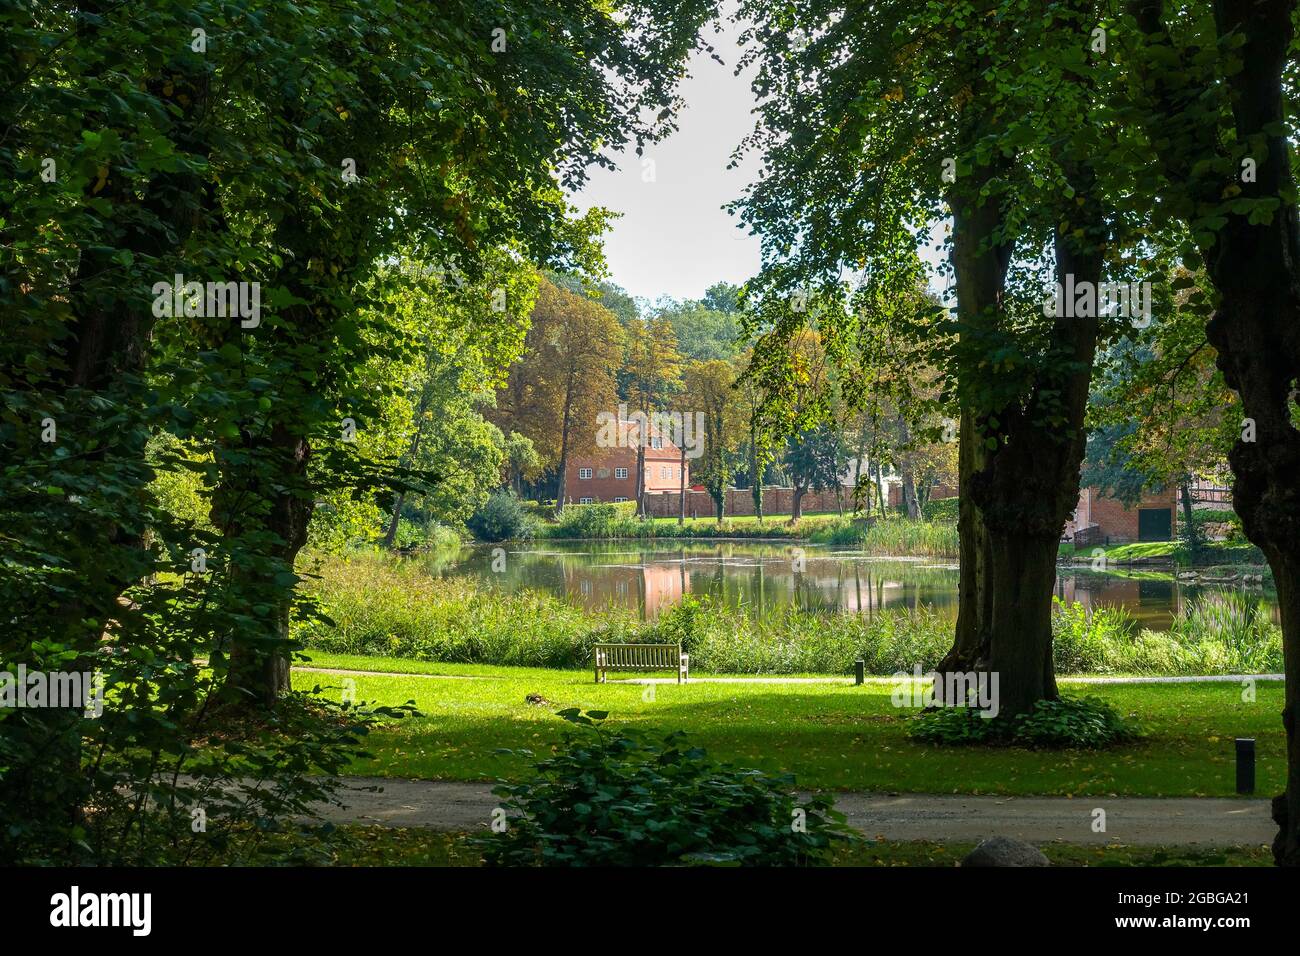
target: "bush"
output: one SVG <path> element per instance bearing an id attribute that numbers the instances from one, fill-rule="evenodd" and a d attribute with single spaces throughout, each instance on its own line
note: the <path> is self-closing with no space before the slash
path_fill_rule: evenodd
<path id="1" fill-rule="evenodd" d="M 527 539 L 533 536 L 534 521 L 514 493 L 507 489 L 499 489 L 491 495 L 481 508 L 472 515 L 466 524 L 477 540 L 493 542 L 515 539 Z"/>
<path id="2" fill-rule="evenodd" d="M 681 865 L 774 866 L 809 865 L 825 862 L 833 843 L 855 839 L 827 797 L 796 800 L 792 774 L 773 775 L 714 762 L 702 748 L 689 746 L 683 732 L 613 731 L 603 726 L 605 712 L 559 711 L 559 716 L 574 725 L 552 756 L 537 763 L 535 777 L 526 783 L 495 787 L 510 818 L 507 829 L 474 838 L 489 866 L 677 866 Z M 532 751 L 506 751 L 533 757 Z"/>
<path id="3" fill-rule="evenodd" d="M 923 507 L 922 512 L 924 519 L 928 521 L 936 521 L 957 522 L 959 515 L 958 503 L 960 498 L 952 497 L 928 500 Z"/>
<path id="4" fill-rule="evenodd" d="M 983 718 L 977 708 L 941 708 L 923 713 L 912 719 L 909 733 L 912 738 L 925 743 L 951 745 L 997 744 L 1039 748 L 1100 748 L 1137 739 L 1141 731 L 1124 719 L 1107 702 L 1095 697 L 1062 697 L 1055 700 L 1039 700 L 1029 712 L 1010 717 Z"/>
<path id="5" fill-rule="evenodd" d="M 641 524 L 636 515 L 636 502 L 620 502 L 596 503 L 584 505 L 566 505 L 559 516 L 551 536 L 563 538 L 608 538 L 637 536 L 637 526 Z"/>
<path id="6" fill-rule="evenodd" d="M 1076 602 L 1067 603 L 1054 596 L 1052 621 L 1055 668 L 1062 673 L 1089 673 L 1100 674 L 1113 673 L 1122 669 L 1117 663 L 1126 657 L 1115 652 L 1132 644 L 1137 629 L 1135 621 L 1124 610 L 1104 605 L 1092 609 Z"/>
<path id="7" fill-rule="evenodd" d="M 1171 623 L 1170 634 L 1200 666 L 1209 666 L 1226 673 L 1260 673 L 1280 670 L 1282 665 L 1280 628 L 1261 612 L 1257 597 L 1237 591 L 1211 592 L 1197 595 L 1187 601 Z"/>

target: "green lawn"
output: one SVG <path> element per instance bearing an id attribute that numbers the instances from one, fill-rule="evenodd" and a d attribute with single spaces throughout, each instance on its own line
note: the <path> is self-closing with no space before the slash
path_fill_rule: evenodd
<path id="1" fill-rule="evenodd" d="M 465 834 L 428 830 L 357 826 L 345 828 L 353 844 L 337 851 L 333 865 L 364 866 L 471 867 L 481 865 L 479 854 L 468 844 Z M 1039 847 L 1055 866 L 1271 866 L 1273 861 L 1267 847 L 1240 847 L 1213 849 L 1178 847 L 1085 846 L 1051 843 Z M 834 866 L 953 866 L 974 848 L 972 844 L 911 841 L 875 841 L 839 850 L 832 861 Z"/>
<path id="2" fill-rule="evenodd" d="M 1060 556 L 1080 561 L 1093 560 L 1098 549 L 1104 552 L 1108 563 L 1124 563 L 1140 561 L 1156 561 L 1185 564 L 1182 541 L 1167 541 L 1133 542 L 1108 546 L 1088 546 L 1077 548 L 1072 544 L 1063 542 L 1059 550 Z M 1204 551 L 1200 565 L 1252 563 L 1262 563 L 1262 555 L 1250 544 L 1212 541 L 1203 543 Z"/>
<path id="3" fill-rule="evenodd" d="M 684 730 L 716 756 L 742 765 L 795 772 L 801 785 L 813 788 L 996 794 L 1232 796 L 1235 736 L 1258 738 L 1258 794 L 1272 794 L 1281 790 L 1285 765 L 1281 723 L 1282 683 L 1260 682 L 1256 703 L 1243 703 L 1239 686 L 1232 683 L 1094 686 L 1074 690 L 1105 698 L 1126 714 L 1135 714 L 1150 736 L 1143 742 L 1099 753 L 1087 751 L 970 750 L 919 746 L 905 735 L 907 711 L 892 706 L 889 685 L 717 684 L 657 685 L 651 698 L 646 686 L 612 683 L 597 686 L 588 672 L 418 663 L 377 658 L 359 659 L 312 653 L 314 666 L 358 667 L 454 675 L 444 679 L 381 675 L 351 677 L 295 672 L 295 687 L 341 687 L 344 679 L 354 681 L 357 698 L 392 704 L 414 699 L 423 716 L 378 730 L 370 739 L 374 758 L 355 765 L 356 773 L 431 779 L 522 779 L 528 772 L 528 760 L 494 754 L 498 748 L 532 748 L 541 752 L 558 740 L 565 725 L 553 712 L 566 706 L 610 711 L 611 721 Z M 550 703 L 535 707 L 524 698 L 540 693 Z"/>

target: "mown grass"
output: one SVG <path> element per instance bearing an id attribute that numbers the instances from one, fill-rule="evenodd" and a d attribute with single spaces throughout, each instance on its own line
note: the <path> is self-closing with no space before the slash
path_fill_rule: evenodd
<path id="1" fill-rule="evenodd" d="M 625 607 L 585 610 L 541 591 L 501 592 L 466 579 L 433 577 L 416 562 L 359 554 L 349 559 L 330 558 L 308 585 L 333 623 L 307 622 L 298 633 L 309 648 L 340 654 L 373 655 L 437 662 L 585 669 L 592 659 L 592 644 L 607 641 L 681 643 L 696 672 L 751 674 L 849 674 L 860 657 L 871 674 L 887 674 L 935 666 L 952 642 L 952 621 L 943 614 L 929 610 L 886 610 L 869 616 L 835 612 L 818 615 L 791 605 L 758 618 L 738 608 L 718 607 L 691 598 L 647 622 Z M 1281 670 L 1281 630 L 1258 614 L 1210 612 L 1194 601 L 1168 634 L 1141 630 L 1122 611 L 1059 606 L 1054 623 L 1057 668 L 1063 673 L 1178 675 L 1274 672 Z"/>
<path id="2" fill-rule="evenodd" d="M 336 851 L 332 866 L 365 866 L 472 867 L 483 865 L 480 854 L 468 843 L 469 834 L 375 826 L 352 826 L 344 828 L 349 843 Z M 1273 860 L 1267 847 L 1235 847 L 1208 849 L 1184 847 L 1086 846 L 1048 842 L 1039 848 L 1055 866 L 1271 866 Z M 924 841 L 873 841 L 837 850 L 831 862 L 834 867 L 901 866 L 908 867 L 953 867 L 973 848 L 973 844 Z"/>
<path id="3" fill-rule="evenodd" d="M 609 711 L 612 724 L 685 730 L 716 758 L 759 769 L 796 773 L 800 787 L 948 793 L 1170 796 L 1231 796 L 1234 792 L 1234 737 L 1256 737 L 1259 794 L 1279 792 L 1285 770 L 1284 739 L 1278 717 L 1284 700 L 1282 682 L 1259 681 L 1251 702 L 1236 683 L 1061 686 L 1066 693 L 1095 694 L 1138 721 L 1147 735 L 1142 741 L 1102 751 L 1036 751 L 1019 748 L 964 749 L 922 745 L 907 737 L 910 706 L 895 706 L 892 684 L 669 684 L 595 683 L 590 673 L 503 668 L 494 673 L 460 674 L 443 678 L 380 674 L 342 676 L 294 671 L 294 685 L 391 704 L 413 700 L 423 715 L 376 729 L 368 745 L 374 756 L 353 766 L 356 774 L 452 780 L 523 779 L 532 771 L 528 756 L 498 754 L 500 748 L 544 751 L 559 742 L 566 724 L 554 712 L 569 707 Z M 346 666 L 347 660 L 314 653 L 315 666 Z M 401 666 L 371 658 L 371 666 Z M 544 704 L 528 703 L 528 695 L 540 695 Z"/>
<path id="4" fill-rule="evenodd" d="M 1189 552 L 1180 540 L 1133 542 L 1108 546 L 1077 546 L 1063 542 L 1059 550 L 1059 557 L 1081 562 L 1093 561 L 1103 553 L 1108 564 L 1154 563 L 1188 566 L 1191 562 Z M 1223 541 L 1203 542 L 1197 565 L 1263 565 L 1265 560 L 1261 551 L 1248 543 Z"/>

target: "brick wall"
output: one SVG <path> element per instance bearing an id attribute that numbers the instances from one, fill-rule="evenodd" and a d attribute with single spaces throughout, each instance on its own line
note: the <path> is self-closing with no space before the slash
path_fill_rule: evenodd
<path id="1" fill-rule="evenodd" d="M 788 515 L 792 513 L 794 492 L 792 488 L 765 487 L 763 495 L 763 510 L 765 515 Z M 752 490 L 730 488 L 725 493 L 724 517 L 754 515 Z M 648 494 L 646 498 L 646 511 L 652 516 L 676 516 L 680 514 L 680 499 L 677 491 L 664 494 Z M 835 490 L 806 492 L 802 500 L 802 509 L 805 514 L 815 512 L 834 512 L 839 509 Z M 686 513 L 688 517 L 712 517 L 715 513 L 713 500 L 706 492 L 687 490 Z M 844 502 L 846 511 L 851 510 L 851 489 L 845 489 Z"/>
<path id="2" fill-rule="evenodd" d="M 565 486 L 565 499 L 572 503 L 579 503 L 582 497 L 591 497 L 594 503 L 611 502 L 618 498 L 634 500 L 636 496 L 636 448 L 611 448 L 601 450 L 595 455 L 576 457 L 567 468 Z M 645 488 L 649 494 L 667 491 L 675 492 L 679 489 L 681 461 L 679 452 L 674 446 L 663 449 L 645 449 Z M 685 469 L 688 486 L 690 481 L 690 460 L 687 459 Z M 591 477 L 585 479 L 581 477 L 583 468 L 591 468 Z M 619 469 L 626 469 L 626 477 L 618 478 Z"/>
<path id="3" fill-rule="evenodd" d="M 1079 529 L 1095 526 L 1099 529 L 1092 534 L 1103 542 L 1118 543 L 1139 541 L 1139 511 L 1150 509 L 1169 510 L 1171 535 L 1176 536 L 1178 515 L 1174 487 L 1165 490 L 1148 493 L 1135 505 L 1131 507 L 1116 499 L 1103 496 L 1094 488 L 1082 489 L 1074 518 L 1066 524 L 1066 533 L 1072 535 Z"/>

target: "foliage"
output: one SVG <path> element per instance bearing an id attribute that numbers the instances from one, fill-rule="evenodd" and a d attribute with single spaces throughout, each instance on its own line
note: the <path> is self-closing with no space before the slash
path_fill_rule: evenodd
<path id="1" fill-rule="evenodd" d="M 520 539 L 526 540 L 532 537 L 536 521 L 525 510 L 513 491 L 500 488 L 490 496 L 486 503 L 473 514 L 467 523 L 469 530 L 478 540 L 492 542 Z"/>
<path id="2" fill-rule="evenodd" d="M 1012 717 L 1001 715 L 991 718 L 983 717 L 978 709 L 967 707 L 942 707 L 920 714 L 912 720 L 909 733 L 913 739 L 925 743 L 949 745 L 1008 745 L 1038 748 L 1100 748 L 1131 741 L 1142 735 L 1136 727 L 1121 717 L 1109 703 L 1096 697 L 1062 697 L 1055 700 L 1039 700 L 1029 711 Z"/>
<path id="3" fill-rule="evenodd" d="M 927 500 L 922 507 L 923 518 L 928 521 L 956 522 L 958 517 L 958 504 L 959 500 L 956 496 L 947 498 L 933 499 Z"/>
<path id="4" fill-rule="evenodd" d="M 959 552 L 959 542 L 956 523 L 948 520 L 913 520 L 902 517 L 894 517 L 886 519 L 841 519 L 826 524 L 812 531 L 810 540 L 819 543 L 855 546 L 874 554 L 914 556 L 957 557 Z"/>
<path id="5" fill-rule="evenodd" d="M 771 610 L 760 616 L 693 598 L 663 612 L 656 621 L 644 622 L 631 610 L 615 607 L 586 610 L 537 590 L 525 589 L 504 593 L 457 577 L 434 577 L 430 561 L 389 559 L 364 553 L 326 559 L 307 585 L 331 620 L 303 624 L 298 635 L 311 648 L 338 653 L 398 657 L 412 660 L 586 669 L 591 663 L 593 642 L 680 642 L 691 656 L 693 671 L 744 674 L 851 674 L 856 659 L 864 659 L 868 673 L 886 675 L 920 666 L 927 670 L 938 664 L 951 638 L 951 618 L 923 607 L 915 611 L 888 609 L 871 614 L 813 613 L 795 606 Z M 1121 610 L 1058 603 L 1053 620 L 1057 669 L 1062 673 L 1172 675 L 1278 672 L 1282 666 L 1280 630 L 1256 614 L 1249 630 L 1236 635 L 1203 630 L 1204 614 L 1165 633 L 1142 630 Z"/>
<path id="6" fill-rule="evenodd" d="M 353 537 L 348 525 L 375 518 L 396 490 L 433 494 L 445 473 L 400 460 L 408 373 L 429 340 L 474 318 L 489 355 L 506 354 L 529 298 L 507 277 L 504 310 L 490 307 L 504 260 L 599 272 L 603 209 L 576 218 L 565 195 L 624 145 L 642 146 L 671 131 L 681 62 L 696 48 L 711 2 L 662 2 L 546 4 L 530 1 L 302 5 L 219 0 L 72 6 L 6 3 L 0 15 L 7 50 L 0 62 L 0 316 L 0 568 L 0 599 L 7 608 L 0 663 L 103 672 L 107 707 L 98 720 L 66 707 L 0 715 L 0 857 L 74 864 L 153 863 L 197 791 L 181 781 L 198 772 L 217 821 L 192 843 L 216 840 L 229 819 L 250 834 L 304 815 L 354 751 L 335 713 L 285 695 L 294 628 L 317 621 L 294 563 L 305 541 Z M 247 314 L 171 285 L 174 277 L 260 296 L 259 313 Z M 467 449 L 496 451 L 489 431 L 458 429 Z M 390 266 L 405 255 L 438 268 L 418 279 Z M 264 735 L 240 737 L 248 710 L 260 712 Z M 493 30 L 510 27 L 509 48 L 493 53 Z M 243 787 L 242 775 L 265 776 L 265 791 Z"/>
<path id="7" fill-rule="evenodd" d="M 635 529 L 645 523 L 635 518 L 636 502 L 609 502 L 566 506 L 549 533 L 549 537 L 566 538 L 598 539 L 636 536 Z"/>
<path id="8" fill-rule="evenodd" d="M 549 757 L 537 762 L 535 778 L 526 783 L 494 787 L 510 817 L 505 831 L 483 834 L 477 842 L 488 865 L 591 866 L 781 866 L 825 864 L 833 847 L 854 838 L 828 796 L 796 799 L 793 774 L 772 775 L 715 762 L 680 731 L 662 732 L 606 727 L 606 712 L 574 709 L 560 710 L 559 715 L 575 727 Z"/>

